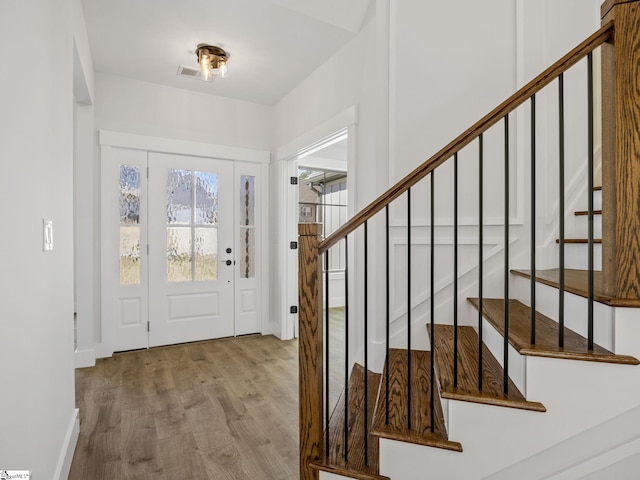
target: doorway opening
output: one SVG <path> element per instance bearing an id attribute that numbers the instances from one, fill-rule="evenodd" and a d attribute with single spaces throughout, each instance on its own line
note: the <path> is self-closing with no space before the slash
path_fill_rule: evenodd
<path id="1" fill-rule="evenodd" d="M 281 206 L 280 215 L 280 247 L 277 262 L 281 269 L 276 312 L 281 321 L 279 339 L 289 339 L 297 337 L 299 320 L 297 310 L 298 300 L 298 252 L 293 242 L 298 239 L 299 222 L 317 221 L 329 215 L 314 203 L 334 204 L 330 201 L 320 200 L 323 186 L 316 184 L 312 186 L 321 192 L 314 195 L 313 200 L 302 199 L 302 203 L 313 203 L 317 206 L 300 204 L 299 191 L 302 184 L 311 177 L 311 171 L 320 176 L 316 181 L 324 181 L 325 193 L 333 175 L 345 176 L 346 188 L 340 191 L 347 201 L 338 200 L 335 204 L 344 206 L 335 208 L 336 212 L 343 211 L 343 221 L 348 220 L 353 214 L 355 206 L 355 193 L 354 189 L 357 148 L 357 108 L 353 106 L 290 142 L 278 148 L 280 182 L 283 187 L 278 193 L 278 201 Z M 308 170 L 301 180 L 299 170 Z M 331 231 L 325 228 L 324 234 L 328 235 Z M 313 208 L 320 208 L 320 212 L 316 212 Z M 350 313 L 356 314 L 354 309 L 350 309 Z M 353 261 L 349 259 L 350 267 Z M 357 304 L 352 307 L 357 310 Z"/>
<path id="2" fill-rule="evenodd" d="M 347 158 L 348 154 L 348 137 L 345 131 L 335 142 L 318 149 L 314 149 L 312 154 L 298 156 L 298 223 L 317 223 L 321 225 L 321 237 L 325 239 L 347 222 L 349 214 Z M 322 262 L 322 282 L 324 286 L 328 276 L 328 292 L 323 289 L 324 295 L 329 295 L 328 303 L 329 311 L 327 327 L 331 333 L 331 351 L 324 354 L 330 354 L 333 359 L 331 370 L 328 374 L 331 384 L 330 390 L 336 398 L 329 399 L 333 404 L 338 400 L 337 396 L 344 382 L 346 323 L 345 319 L 346 301 L 346 282 L 347 258 L 345 242 L 340 242 L 328 251 L 328 262 Z M 323 299 L 322 305 L 327 305 Z"/>

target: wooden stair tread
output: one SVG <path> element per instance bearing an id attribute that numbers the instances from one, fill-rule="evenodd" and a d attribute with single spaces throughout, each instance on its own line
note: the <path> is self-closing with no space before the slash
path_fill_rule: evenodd
<path id="1" fill-rule="evenodd" d="M 485 344 L 483 344 L 482 370 L 483 388 L 481 392 L 478 388 L 478 377 L 479 341 L 477 332 L 471 326 L 458 326 L 458 377 L 457 388 L 454 384 L 454 327 L 450 325 L 435 324 L 435 337 L 429 324 L 427 328 L 435 349 L 437 372 L 440 383 L 442 397 L 450 399 L 543 412 L 547 410 L 541 403 L 527 401 L 524 396 L 509 378 L 508 393 L 504 394 L 503 383 L 504 370 Z"/>
<path id="2" fill-rule="evenodd" d="M 461 443 L 448 440 L 440 398 L 436 390 L 434 397 L 434 432 L 431 431 L 430 408 L 430 352 L 411 350 L 411 376 L 412 382 L 411 407 L 411 431 L 407 427 L 408 418 L 407 385 L 407 350 L 397 349 L 390 349 L 382 379 L 374 416 L 372 434 L 379 437 L 461 452 L 462 448 Z M 389 372 L 389 416 L 387 424 L 386 411 L 386 375 L 387 367 Z"/>
<path id="3" fill-rule="evenodd" d="M 578 211 L 575 211 L 575 216 L 587 216 L 588 214 L 588 210 L 582 210 Z M 602 215 L 602 210 L 594 210 L 593 213 L 595 215 Z"/>
<path id="4" fill-rule="evenodd" d="M 564 244 L 586 244 L 588 243 L 588 239 L 584 238 L 565 238 L 564 242 L 566 243 Z M 595 239 L 593 240 L 594 244 L 600 244 L 602 243 L 602 239 Z M 560 239 L 556 239 L 556 243 L 560 243 Z"/>
<path id="5" fill-rule="evenodd" d="M 537 356 L 599 362 L 636 365 L 640 362 L 633 357 L 624 355 L 617 355 L 598 345 L 594 344 L 594 349 L 589 351 L 587 339 L 569 328 L 564 327 L 564 348 L 558 348 L 558 341 L 559 323 L 536 311 L 536 345 L 530 343 L 531 324 L 530 320 L 531 308 L 512 298 L 509 302 L 509 342 L 521 355 Z M 500 299 L 483 299 L 483 315 L 500 334 L 504 336 L 504 301 Z M 478 308 L 478 298 L 469 299 L 476 309 Z"/>
<path id="6" fill-rule="evenodd" d="M 345 392 L 343 391 L 330 418 L 329 425 L 329 454 L 310 464 L 316 469 L 353 478 L 365 480 L 390 480 L 385 476 L 379 475 L 379 439 L 369 433 L 368 440 L 368 465 L 365 465 L 364 429 L 365 415 L 367 424 L 371 425 L 377 395 L 380 383 L 381 375 L 368 371 L 368 395 L 369 407 L 365 409 L 364 388 L 365 369 L 360 364 L 355 364 L 350 375 L 348 385 L 348 407 L 349 411 L 348 426 L 348 451 L 347 460 L 344 459 L 344 446 Z"/>
<path id="7" fill-rule="evenodd" d="M 588 270 L 565 269 L 565 291 L 587 298 L 588 296 Z M 602 282 L 602 271 L 594 271 L 594 300 L 600 303 L 611 306 L 630 307 L 640 307 L 640 300 L 628 299 L 617 299 L 603 293 Z M 559 289 L 559 269 L 549 269 L 547 270 L 536 270 L 535 274 L 537 282 Z M 530 270 L 511 270 L 513 274 L 521 276 L 525 278 L 530 278 L 531 274 Z"/>

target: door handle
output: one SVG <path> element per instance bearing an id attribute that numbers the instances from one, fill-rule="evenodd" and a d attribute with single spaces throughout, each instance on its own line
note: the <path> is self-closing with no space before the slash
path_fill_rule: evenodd
<path id="1" fill-rule="evenodd" d="M 227 266 L 229 266 L 233 263 L 232 262 L 231 260 L 226 260 L 226 262 L 225 262 Z"/>
<path id="2" fill-rule="evenodd" d="M 232 250 L 231 248 L 226 248 L 226 253 L 229 254 L 233 251 Z"/>

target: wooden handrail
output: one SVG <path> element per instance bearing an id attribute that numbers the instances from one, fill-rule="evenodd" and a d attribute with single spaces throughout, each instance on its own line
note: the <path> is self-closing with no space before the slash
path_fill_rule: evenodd
<path id="1" fill-rule="evenodd" d="M 500 120 L 549 84 L 561 74 L 580 61 L 589 53 L 613 37 L 614 21 L 609 21 L 592 35 L 548 68 L 454 140 L 406 176 L 319 244 L 319 254 L 322 254 L 369 219 L 435 169 Z"/>

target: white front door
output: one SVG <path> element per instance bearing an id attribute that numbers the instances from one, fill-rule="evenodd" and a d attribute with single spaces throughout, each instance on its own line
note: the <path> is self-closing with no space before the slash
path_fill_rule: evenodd
<path id="1" fill-rule="evenodd" d="M 260 165 L 207 158 L 104 147 L 102 151 L 102 275 L 104 341 L 113 352 L 261 332 L 260 295 L 261 208 L 256 203 L 261 194 Z"/>
<path id="2" fill-rule="evenodd" d="M 165 154 L 149 153 L 149 299 L 149 346 L 154 346 L 230 336 L 234 336 L 234 233 L 233 162 L 212 159 Z"/>

